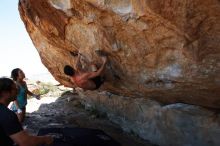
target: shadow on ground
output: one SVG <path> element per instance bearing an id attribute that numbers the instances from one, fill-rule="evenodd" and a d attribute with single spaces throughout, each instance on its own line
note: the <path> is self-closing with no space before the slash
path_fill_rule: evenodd
<path id="1" fill-rule="evenodd" d="M 30 133 L 37 134 L 40 128 L 59 127 L 76 127 L 91 128 L 103 130 L 106 133 L 112 137 L 117 141 L 123 146 L 154 146 L 147 141 L 146 141 L 139 138 L 134 135 L 123 132 L 120 127 L 113 123 L 108 120 L 105 115 L 100 115 L 96 111 L 86 110 L 80 101 L 77 94 L 74 94 L 70 92 L 66 92 L 54 102 L 49 104 L 42 104 L 38 110 L 32 113 L 27 113 L 27 117 L 25 123 L 26 126 L 27 124 L 27 129 Z"/>

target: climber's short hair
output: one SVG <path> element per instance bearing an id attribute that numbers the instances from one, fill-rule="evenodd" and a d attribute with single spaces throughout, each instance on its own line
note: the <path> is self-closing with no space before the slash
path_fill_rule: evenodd
<path id="1" fill-rule="evenodd" d="M 64 73 L 69 76 L 73 76 L 75 73 L 75 71 L 71 66 L 67 65 L 64 67 Z"/>

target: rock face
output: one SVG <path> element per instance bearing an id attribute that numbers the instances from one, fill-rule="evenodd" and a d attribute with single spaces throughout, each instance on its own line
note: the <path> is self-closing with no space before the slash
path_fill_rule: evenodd
<path id="1" fill-rule="evenodd" d="M 220 114 L 216 112 L 202 108 L 198 106 L 193 105 L 189 105 L 181 103 L 166 105 L 165 106 L 161 105 L 157 102 L 148 99 L 138 98 L 134 99 L 129 97 L 125 97 L 119 96 L 105 92 L 96 93 L 87 91 L 86 93 L 79 92 L 80 97 L 85 105 L 88 109 L 92 109 L 96 111 L 100 111 L 102 115 L 107 115 L 108 118 L 122 127 L 124 131 L 129 132 L 160 146 L 220 146 Z"/>
<path id="2" fill-rule="evenodd" d="M 133 97 L 141 97 L 154 99 L 163 103 L 173 103 L 180 102 L 220 109 L 220 4 L 220 0 L 183 0 L 179 1 L 175 0 L 20 0 L 19 5 L 19 9 L 22 19 L 31 38 L 39 53 L 43 63 L 58 81 L 68 86 L 73 86 L 68 76 L 64 75 L 63 68 L 66 65 L 74 66 L 77 57 L 72 56 L 73 52 L 80 52 L 83 56 L 82 60 L 82 65 L 85 70 L 90 70 L 89 64 L 92 62 L 100 66 L 102 62 L 99 55 L 97 55 L 96 50 L 103 50 L 108 53 L 109 62 L 105 74 L 107 80 L 101 89 L 113 92 L 121 95 Z"/>

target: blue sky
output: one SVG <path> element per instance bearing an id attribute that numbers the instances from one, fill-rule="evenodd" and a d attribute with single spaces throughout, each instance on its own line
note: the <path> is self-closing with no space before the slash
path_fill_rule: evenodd
<path id="1" fill-rule="evenodd" d="M 30 76 L 37 74 L 48 73 L 48 71 L 42 63 L 40 59 L 39 55 L 37 51 L 33 45 L 31 40 L 20 17 L 18 9 L 18 0 L 1 0 L 0 11 L 0 66 L 0 76 L 10 76 L 10 73 L 13 68 L 21 68 L 25 73 L 27 77 Z"/>

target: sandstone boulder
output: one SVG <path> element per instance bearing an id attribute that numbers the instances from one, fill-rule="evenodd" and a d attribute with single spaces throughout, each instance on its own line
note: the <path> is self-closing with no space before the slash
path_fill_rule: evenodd
<path id="1" fill-rule="evenodd" d="M 42 61 L 57 81 L 67 86 L 73 87 L 68 76 L 64 75 L 63 68 L 66 65 L 74 65 L 76 58 L 72 54 L 77 51 L 83 54 L 83 66 L 85 70 L 90 70 L 89 63 L 96 63 L 99 67 L 102 62 L 100 56 L 95 52 L 98 50 L 103 50 L 108 53 L 109 62 L 105 74 L 107 80 L 101 89 L 125 96 L 151 98 L 166 104 L 180 102 L 214 108 L 220 108 L 220 4 L 220 0 L 183 0 L 179 1 L 171 0 L 69 0 L 19 0 L 19 7 L 20 15 L 33 42 L 38 51 Z"/>

